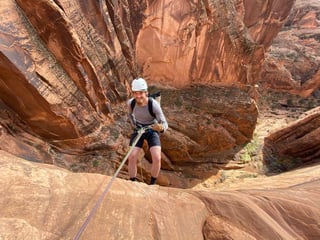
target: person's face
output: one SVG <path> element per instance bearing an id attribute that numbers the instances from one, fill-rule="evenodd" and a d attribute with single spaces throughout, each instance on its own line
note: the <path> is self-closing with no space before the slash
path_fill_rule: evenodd
<path id="1" fill-rule="evenodd" d="M 148 92 L 144 91 L 135 91 L 134 93 L 133 91 L 133 96 L 136 101 L 137 104 L 139 105 L 143 105 L 147 103 L 148 97 Z"/>

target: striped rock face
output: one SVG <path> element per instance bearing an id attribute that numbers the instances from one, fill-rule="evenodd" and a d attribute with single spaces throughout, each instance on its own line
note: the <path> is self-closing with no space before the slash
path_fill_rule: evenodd
<path id="1" fill-rule="evenodd" d="M 227 164 L 240 149 L 252 139 L 258 116 L 254 87 L 265 68 L 266 53 L 288 17 L 293 6 L 294 0 L 281 1 L 269 0 L 262 3 L 248 0 L 240 1 L 141 1 L 132 3 L 128 1 L 88 1 L 76 0 L 60 1 L 38 0 L 9 0 L 0 4 L 0 131 L 1 149 L 29 160 L 54 164 L 75 171 L 111 174 L 127 151 L 128 140 L 131 130 L 127 117 L 126 100 L 131 96 L 130 83 L 137 75 L 146 78 L 149 85 L 161 90 L 163 94 L 162 105 L 169 122 L 169 131 L 162 136 L 163 148 L 162 164 L 166 175 L 163 183 L 182 186 L 180 173 L 191 178 L 200 178 L 209 172 L 214 175 L 218 168 Z M 146 172 L 151 158 L 146 154 L 141 167 L 141 172 Z M 313 26 L 309 20 L 306 16 L 304 26 Z M 198 171 L 192 171 L 194 166 L 199 166 Z M 126 177 L 124 169 L 122 177 Z"/>

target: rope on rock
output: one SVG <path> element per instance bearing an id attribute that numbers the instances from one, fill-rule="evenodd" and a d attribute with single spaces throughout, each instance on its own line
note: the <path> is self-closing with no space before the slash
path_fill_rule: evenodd
<path id="1" fill-rule="evenodd" d="M 89 214 L 83 223 L 78 232 L 74 238 L 74 240 L 79 240 L 81 236 L 88 224 L 91 219 L 99 207 L 103 200 L 106 195 L 111 187 L 113 183 L 130 154 L 142 135 L 146 130 L 148 128 L 140 128 L 136 137 L 134 140 L 132 145 L 115 173 L 110 181 L 107 185 L 104 191 L 100 196 L 94 207 L 91 210 Z"/>

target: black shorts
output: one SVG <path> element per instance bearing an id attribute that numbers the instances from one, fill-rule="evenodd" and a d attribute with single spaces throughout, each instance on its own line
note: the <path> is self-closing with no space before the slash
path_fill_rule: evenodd
<path id="1" fill-rule="evenodd" d="M 159 133 L 150 129 L 143 133 L 139 140 L 135 146 L 141 148 L 142 148 L 144 140 L 148 140 L 147 141 L 149 148 L 155 146 L 161 146 L 160 138 Z M 130 141 L 130 145 L 131 147 L 138 133 L 135 131 L 131 136 Z"/>

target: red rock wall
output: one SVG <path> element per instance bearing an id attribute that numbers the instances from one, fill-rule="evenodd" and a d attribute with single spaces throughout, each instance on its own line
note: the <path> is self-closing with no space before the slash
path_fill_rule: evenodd
<path id="1" fill-rule="evenodd" d="M 292 10 L 283 28 L 274 40 L 266 59 L 259 81 L 261 85 L 266 88 L 289 92 L 295 94 L 307 97 L 311 95 L 319 96 L 320 84 L 320 60 L 318 56 L 320 56 L 319 46 L 320 26 L 320 1 L 308 1 L 296 0 Z"/>
<path id="2" fill-rule="evenodd" d="M 164 136 L 164 151 L 170 164 L 214 161 L 225 163 L 226 158 L 238 147 L 249 141 L 252 135 L 257 117 L 256 105 L 246 92 L 256 82 L 261 70 L 265 52 L 287 16 L 293 1 L 267 1 L 263 4 L 252 1 L 202 1 L 166 0 L 130 2 L 126 1 L 62 0 L 58 1 L 38 0 L 8 0 L 1 3 L 0 16 L 0 108 L 2 140 L 11 141 L 1 146 L 5 150 L 41 161 L 54 162 L 71 168 L 74 161 L 88 171 L 94 171 L 88 166 L 99 157 L 100 171 L 105 172 L 125 154 L 130 129 L 126 122 L 125 101 L 130 95 L 130 81 L 137 76 L 144 76 L 151 84 L 167 89 L 177 88 L 173 99 L 164 106 L 172 127 L 183 121 L 180 117 L 186 115 L 192 124 L 181 125 L 172 130 L 173 135 Z M 235 86 L 241 89 L 210 88 L 214 85 Z M 204 106 L 198 112 L 194 99 L 200 99 Z M 194 140 L 182 149 L 180 145 L 190 138 Z M 194 91 L 189 89 L 189 85 L 201 85 Z M 183 102 L 172 110 L 169 106 L 179 102 Z M 198 125 L 194 126 L 194 119 L 200 119 Z M 185 88 L 189 96 L 183 98 Z M 195 129 L 191 135 L 189 129 Z M 228 152 L 224 156 L 220 151 Z M 202 153 L 208 149 L 207 154 Z"/>
<path id="3" fill-rule="evenodd" d="M 220 1 L 206 2 L 178 1 L 149 1 L 131 4 L 125 1 L 115 1 L 113 5 L 100 1 L 64 1 L 54 2 L 45 0 L 37 1 L 18 1 L 7 1 L 2 6 L 1 58 L 3 63 L 0 70 L 1 100 L 12 109 L 31 126 L 36 133 L 50 139 L 78 138 L 94 132 L 106 121 L 112 121 L 111 110 L 112 105 L 122 101 L 128 97 L 128 86 L 131 79 L 139 74 L 137 67 L 143 68 L 141 74 L 151 82 L 168 86 L 185 86 L 192 83 L 212 84 L 253 83 L 259 73 L 263 59 L 263 44 L 268 45 L 261 40 L 265 34 L 253 34 L 252 25 L 258 21 L 257 14 L 250 15 L 254 3 L 246 1 L 237 3 Z M 255 10 L 264 12 L 261 16 L 270 19 L 271 13 L 280 7 L 269 1 Z M 274 36 L 279 29 L 270 26 L 262 32 L 272 31 Z M 279 13 L 282 19 L 286 17 L 287 11 L 283 10 Z M 245 27 L 242 16 L 246 25 L 250 25 L 249 32 Z M 15 85 L 18 90 L 13 91 Z"/>
<path id="4" fill-rule="evenodd" d="M 286 127 L 269 135 L 269 136 L 265 138 L 265 145 L 264 150 L 266 163 L 272 171 L 277 170 L 287 170 L 293 167 L 299 166 L 304 163 L 313 162 L 319 162 L 320 158 L 320 106 L 311 110 L 300 119 Z"/>
<path id="5" fill-rule="evenodd" d="M 190 1 L 168 1 L 150 1 L 146 11 L 146 16 L 136 42 L 137 56 L 137 62 L 142 67 L 143 75 L 152 81 L 165 85 L 181 87 L 191 83 L 218 84 L 229 85 L 233 83 L 252 84 L 258 79 L 264 57 L 264 52 L 271 44 L 274 38 L 280 30 L 289 13 L 294 1 L 266 1 L 262 2 L 249 0 L 245 1 L 210 1 L 206 2 Z"/>

